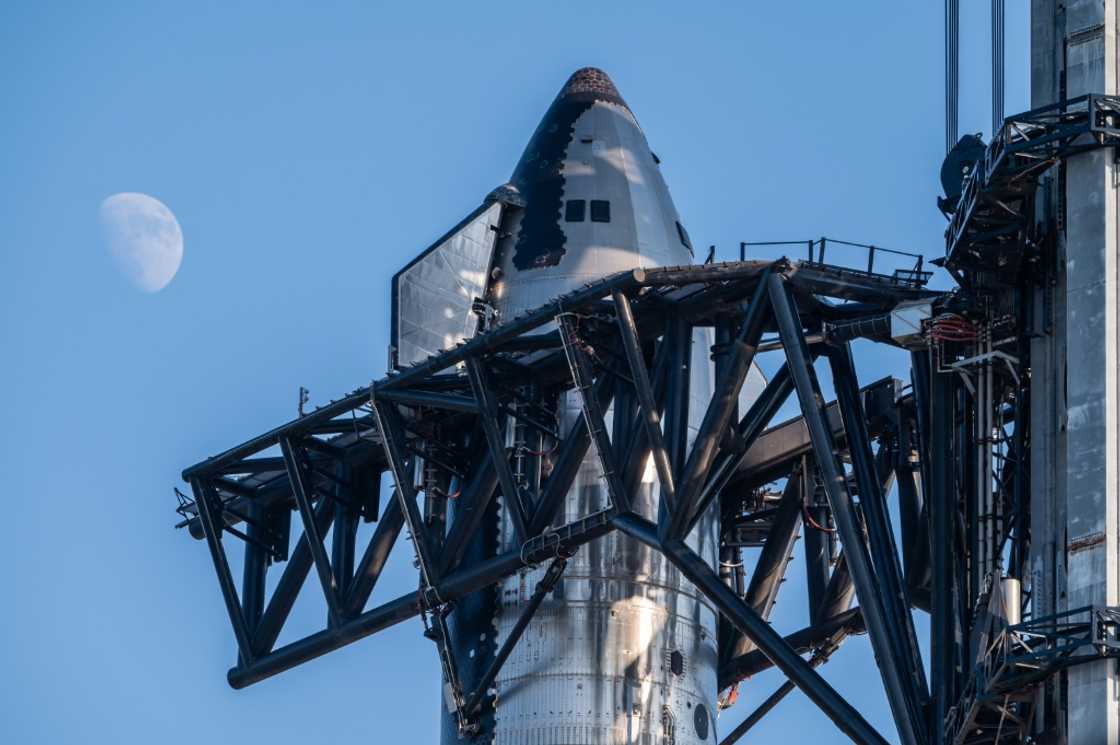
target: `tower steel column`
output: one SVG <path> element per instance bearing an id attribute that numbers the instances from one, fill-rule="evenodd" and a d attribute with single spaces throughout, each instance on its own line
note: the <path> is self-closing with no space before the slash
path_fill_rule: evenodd
<path id="1" fill-rule="evenodd" d="M 1120 311 L 1117 289 L 1118 256 L 1117 169 L 1112 149 L 1096 149 L 1067 159 L 1051 177 L 1040 217 L 1055 226 L 1057 250 L 1045 259 L 1052 277 L 1039 291 L 1036 337 L 1032 347 L 1032 525 L 1035 543 L 1032 549 L 1032 594 L 1035 616 L 1086 605 L 1116 605 L 1120 597 L 1118 514 L 1120 454 L 1120 399 L 1117 334 Z M 1032 0 L 1032 108 L 1091 93 L 1117 94 L 1117 10 L 1120 0 Z M 1051 686 L 1051 711 L 1065 712 L 1046 725 L 1065 729 L 1068 745 L 1113 744 L 1120 742 L 1120 699 L 1115 662 L 1102 660 L 1071 668 L 1065 674 L 1065 686 Z"/>

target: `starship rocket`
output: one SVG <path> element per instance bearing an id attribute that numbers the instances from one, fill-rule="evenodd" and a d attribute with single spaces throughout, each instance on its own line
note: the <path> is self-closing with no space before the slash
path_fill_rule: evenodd
<path id="1" fill-rule="evenodd" d="M 457 295 L 476 295 L 470 323 L 494 327 L 553 298 L 622 270 L 692 264 L 694 250 L 662 175 L 660 165 L 632 111 L 604 71 L 587 67 L 574 73 L 560 91 L 533 134 L 508 183 L 494 190 L 477 212 L 396 276 L 393 317 L 414 320 L 399 327 L 393 343 L 404 363 L 445 347 L 474 331 L 446 328 L 443 319 L 463 319 L 462 309 L 434 307 L 433 287 L 441 281 L 457 285 Z M 501 745 L 626 745 L 644 743 L 714 743 L 717 694 L 717 613 L 663 556 L 616 531 L 582 548 L 568 563 L 563 578 L 548 594 L 492 686 L 493 702 L 472 731 L 463 732 L 452 706 L 444 709 L 443 744 L 471 742 Z M 520 616 L 545 568 L 517 575 L 460 601 L 448 617 L 455 668 L 465 681 L 477 680 Z M 562 524 L 610 506 L 597 458 L 589 452 L 555 524 Z M 712 390 L 711 329 L 693 330 L 689 390 L 690 432 L 698 428 Z M 514 531 L 499 499 L 470 550 L 474 561 L 516 548 Z M 712 511 L 698 522 L 688 542 L 713 568 L 718 562 L 718 516 Z M 653 465 L 648 463 L 633 508 L 651 521 L 657 519 L 658 487 Z M 562 393 L 555 410 L 558 429 L 564 432 L 581 414 L 576 393 Z M 748 397 L 765 383 L 755 368 L 743 389 Z M 511 419 L 506 436 L 512 452 L 518 443 L 517 423 Z M 543 444 L 538 468 L 549 467 L 548 442 Z M 539 482 L 541 473 L 518 474 Z"/>

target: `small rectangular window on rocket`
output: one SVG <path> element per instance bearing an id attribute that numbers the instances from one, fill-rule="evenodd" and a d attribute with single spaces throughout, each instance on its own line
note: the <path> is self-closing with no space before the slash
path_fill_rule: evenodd
<path id="1" fill-rule="evenodd" d="M 565 222 L 583 222 L 585 218 L 585 200 L 567 200 L 565 210 Z"/>

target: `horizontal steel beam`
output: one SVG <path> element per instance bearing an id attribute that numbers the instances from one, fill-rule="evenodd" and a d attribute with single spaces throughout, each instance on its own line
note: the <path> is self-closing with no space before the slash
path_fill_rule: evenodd
<path id="1" fill-rule="evenodd" d="M 539 537 L 529 541 L 519 548 L 444 576 L 437 585 L 423 593 L 415 591 L 376 607 L 331 629 L 327 629 L 291 643 L 257 659 L 250 664 L 234 667 L 226 675 L 231 688 L 239 689 L 248 686 L 338 649 L 419 614 L 421 606 L 450 602 L 490 585 L 520 570 L 555 556 L 557 552 L 569 552 L 611 531 L 611 525 L 606 513 L 596 513 L 550 532 L 547 538 Z"/>

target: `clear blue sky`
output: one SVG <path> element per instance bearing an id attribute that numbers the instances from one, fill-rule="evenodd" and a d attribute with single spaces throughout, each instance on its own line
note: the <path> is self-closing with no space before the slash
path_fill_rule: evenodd
<path id="1" fill-rule="evenodd" d="M 0 629 L 0 740 L 13 743 L 352 743 L 436 741 L 438 672 L 434 650 L 414 621 L 239 693 L 227 688 L 224 676 L 235 650 L 205 547 L 171 528 L 180 468 L 293 416 L 300 384 L 319 404 L 384 372 L 390 275 L 507 178 L 530 133 L 568 73 L 585 64 L 607 69 L 641 121 L 696 245 L 717 244 L 728 258 L 739 240 L 803 239 L 821 234 L 938 254 L 945 222 L 934 206 L 943 142 L 941 2 L 883 2 L 610 4 L 336 3 L 4 3 L 0 11 L 0 284 L 2 288 L 3 494 L 5 603 Z M 158 295 L 141 294 L 117 274 L 98 238 L 97 207 L 106 196 L 121 191 L 149 192 L 178 215 L 187 246 L 180 274 Z M 987 130 L 987 2 L 963 9 L 962 131 Z M 886 735 L 893 732 L 866 638 L 852 640 L 823 671 Z M 844 739 L 804 697 L 795 693 L 757 730 L 752 742 L 833 743 Z M 1009 6 L 1007 111 L 1027 109 L 1026 2 Z M 795 575 L 780 598 L 774 625 L 788 631 L 804 624 L 803 588 Z M 741 705 L 720 717 L 723 734 L 779 682 L 768 673 L 745 685 Z M 381 599 L 416 587 L 411 568 L 398 562 L 378 588 Z M 863 358 L 865 380 L 900 370 L 896 356 Z M 294 619 L 303 631 L 321 624 L 322 612 L 304 603 Z"/>

